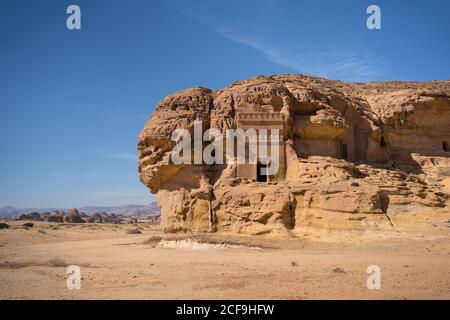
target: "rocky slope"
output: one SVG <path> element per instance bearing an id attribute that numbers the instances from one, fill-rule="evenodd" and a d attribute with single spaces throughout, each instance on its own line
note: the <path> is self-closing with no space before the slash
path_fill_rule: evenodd
<path id="1" fill-rule="evenodd" d="M 153 193 L 162 211 L 162 225 L 166 232 L 202 232 L 227 231 L 254 234 L 284 234 L 291 232 L 301 234 L 310 230 L 346 230 L 355 231 L 380 230 L 395 231 L 428 230 L 433 227 L 444 229 L 449 214 L 450 178 L 450 81 L 415 82 L 349 83 L 308 76 L 289 74 L 273 76 L 260 76 L 244 81 L 238 81 L 221 90 L 215 91 L 206 88 L 196 87 L 169 95 L 160 102 L 139 136 L 138 145 L 140 179 Z M 179 127 L 194 132 L 193 122 L 202 120 L 203 129 L 216 128 L 224 133 L 226 129 L 247 128 L 253 125 L 258 129 L 279 127 L 281 122 L 270 119 L 282 119 L 282 149 L 280 173 L 264 182 L 258 181 L 257 168 L 236 164 L 232 159 L 226 164 L 174 164 L 169 156 L 176 142 L 171 141 L 172 132 Z"/>

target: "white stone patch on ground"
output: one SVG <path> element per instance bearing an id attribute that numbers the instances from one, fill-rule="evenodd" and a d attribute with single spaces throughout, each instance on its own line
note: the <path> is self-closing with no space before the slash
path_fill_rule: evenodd
<path id="1" fill-rule="evenodd" d="M 262 248 L 256 247 L 223 243 L 218 244 L 212 243 L 202 243 L 195 241 L 191 239 L 185 239 L 181 240 L 161 240 L 155 247 L 162 248 L 178 249 L 193 250 L 206 250 L 229 249 L 249 249 L 262 250 Z"/>

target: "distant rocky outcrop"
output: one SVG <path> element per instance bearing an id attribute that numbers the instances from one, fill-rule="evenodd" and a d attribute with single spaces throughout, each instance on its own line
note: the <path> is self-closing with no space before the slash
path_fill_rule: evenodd
<path id="1" fill-rule="evenodd" d="M 62 223 L 64 222 L 65 214 L 63 211 L 55 210 L 47 216 L 46 221 L 51 222 Z"/>
<path id="2" fill-rule="evenodd" d="M 42 219 L 45 221 L 47 221 L 49 216 L 51 215 L 51 212 L 50 212 L 44 211 L 46 212 L 43 212 L 40 214 Z"/>
<path id="3" fill-rule="evenodd" d="M 122 222 L 121 216 L 117 216 L 116 214 L 107 212 L 99 212 L 101 213 L 96 213 L 101 216 L 101 219 L 103 223 L 118 224 Z"/>
<path id="4" fill-rule="evenodd" d="M 103 219 L 101 214 L 99 213 L 94 213 L 87 217 L 86 222 L 91 223 L 103 223 Z"/>
<path id="5" fill-rule="evenodd" d="M 432 225 L 427 219 L 437 217 L 439 212 L 449 212 L 450 170 L 450 81 L 364 83 L 348 83 L 309 76 L 288 74 L 273 76 L 260 76 L 244 81 L 238 81 L 223 89 L 215 91 L 205 88 L 197 87 L 174 93 L 161 100 L 139 136 L 138 145 L 140 179 L 154 195 L 161 210 L 162 228 L 167 232 L 201 232 L 228 231 L 256 234 L 293 232 L 300 235 L 310 229 L 333 230 L 404 230 L 425 228 Z M 239 164 L 232 158 L 225 164 L 174 164 L 170 156 L 176 142 L 171 140 L 174 129 L 185 129 L 192 134 L 195 121 L 202 121 L 202 132 L 212 127 L 223 133 L 228 129 L 277 129 L 281 132 L 279 161 L 280 169 L 275 175 L 264 175 L 261 170 L 268 160 L 260 158 L 254 164 Z M 213 144 L 212 140 L 203 142 L 204 145 Z"/>
<path id="6" fill-rule="evenodd" d="M 106 207 L 104 206 L 98 206 L 82 207 L 78 208 L 79 211 L 82 218 L 85 218 L 89 215 L 98 212 L 105 212 L 112 213 L 117 215 L 130 216 L 142 216 L 153 215 L 157 216 L 160 214 L 160 210 L 156 203 L 151 203 L 147 205 L 137 205 L 115 206 Z M 65 212 L 69 209 L 53 208 L 36 208 L 20 209 L 12 207 L 2 207 L 0 210 L 0 218 L 14 218 L 19 219 L 22 214 L 28 214 L 32 212 L 37 212 L 41 214 L 42 219 L 46 220 L 49 215 L 56 212 Z"/>
<path id="7" fill-rule="evenodd" d="M 64 218 L 64 222 L 69 223 L 85 223 L 85 222 L 82 218 L 78 210 L 76 209 L 71 209 L 65 214 Z"/>
<path id="8" fill-rule="evenodd" d="M 155 223 L 159 222 L 159 210 L 156 205 L 152 204 L 147 206 L 137 206 L 107 207 L 85 207 L 89 209 L 98 208 L 112 208 L 123 213 L 114 213 L 105 211 L 93 212 L 89 212 L 87 213 L 75 208 L 67 210 L 68 211 L 57 209 L 58 210 L 48 211 L 42 210 L 41 213 L 37 211 L 29 211 L 21 212 L 21 210 L 10 207 L 7 208 L 8 212 L 14 213 L 17 220 L 26 220 L 43 221 L 55 223 L 95 223 L 118 224 L 151 223 Z"/>
<path id="9" fill-rule="evenodd" d="M 118 215 L 138 216 L 145 215 L 160 215 L 160 210 L 156 203 L 151 203 L 145 206 L 141 205 L 133 205 L 109 207 L 102 206 L 104 207 L 97 206 L 83 207 L 79 208 L 79 210 L 88 214 L 99 212 L 105 212 L 112 213 Z"/>
<path id="10" fill-rule="evenodd" d="M 18 219 L 21 220 L 43 220 L 39 212 L 30 212 L 28 213 L 24 213 L 20 215 Z"/>

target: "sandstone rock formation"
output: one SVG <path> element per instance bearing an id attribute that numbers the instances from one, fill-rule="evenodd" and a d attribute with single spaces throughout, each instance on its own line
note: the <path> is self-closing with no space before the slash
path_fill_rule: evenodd
<path id="1" fill-rule="evenodd" d="M 83 223 L 118 224 L 148 223 L 154 223 L 158 221 L 160 215 L 150 214 L 131 215 L 123 214 L 116 214 L 108 212 L 94 212 L 91 214 L 86 214 L 85 212 L 81 212 L 77 209 L 71 209 L 66 212 L 61 210 L 56 210 L 52 212 L 44 212 L 40 215 L 37 211 L 34 215 L 27 214 L 23 214 L 18 218 L 21 220 L 43 220 L 48 222 L 61 223 Z"/>
<path id="2" fill-rule="evenodd" d="M 103 222 L 102 215 L 99 213 L 95 213 L 93 214 L 87 218 L 86 222 L 91 223 L 101 223 Z"/>
<path id="3" fill-rule="evenodd" d="M 91 218 L 94 217 L 94 223 L 101 223 L 118 224 L 122 223 L 123 218 L 122 216 L 118 216 L 112 213 L 104 212 L 97 212 L 99 213 L 94 213 L 91 217 Z M 88 222 L 93 222 L 89 220 L 88 220 Z"/>
<path id="4" fill-rule="evenodd" d="M 46 216 L 46 221 L 50 222 L 63 223 L 64 221 L 65 213 L 62 211 L 56 210 Z"/>
<path id="5" fill-rule="evenodd" d="M 161 101 L 140 134 L 138 144 L 140 179 L 154 195 L 161 210 L 161 225 L 166 232 L 202 232 L 225 231 L 255 234 L 295 232 L 300 233 L 311 228 L 338 230 L 407 230 L 425 227 L 432 212 L 448 213 L 450 190 L 450 81 L 415 82 L 349 83 L 308 76 L 288 74 L 273 76 L 260 76 L 244 81 L 238 81 L 219 91 L 196 87 L 171 94 Z M 263 164 L 240 164 L 230 158 L 227 164 L 174 164 L 170 155 L 176 143 L 170 139 L 174 129 L 182 128 L 193 132 L 195 120 L 203 122 L 203 129 L 216 128 L 222 132 L 228 129 L 279 129 L 281 133 L 279 162 L 280 166 L 278 174 L 260 177 Z M 204 147 L 215 141 L 204 141 Z"/>
<path id="6" fill-rule="evenodd" d="M 64 218 L 64 222 L 69 223 L 85 223 L 85 222 L 77 209 L 69 209 Z"/>
<path id="7" fill-rule="evenodd" d="M 31 212 L 27 213 L 24 213 L 20 215 L 18 219 L 21 220 L 42 220 L 41 216 L 39 212 Z"/>

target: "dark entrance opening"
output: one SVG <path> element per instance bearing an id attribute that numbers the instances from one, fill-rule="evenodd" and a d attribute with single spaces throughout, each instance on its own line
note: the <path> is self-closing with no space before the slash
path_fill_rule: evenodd
<path id="1" fill-rule="evenodd" d="M 257 164 L 257 182 L 266 182 L 268 181 L 268 177 L 266 173 L 267 171 L 267 164 L 263 164 L 259 162 Z"/>
<path id="2" fill-rule="evenodd" d="M 443 141 L 442 143 L 443 149 L 445 152 L 449 152 L 450 150 L 449 145 L 447 141 Z"/>
<path id="3" fill-rule="evenodd" d="M 342 159 L 348 160 L 348 158 L 347 145 L 342 143 L 341 146 L 341 155 Z"/>

